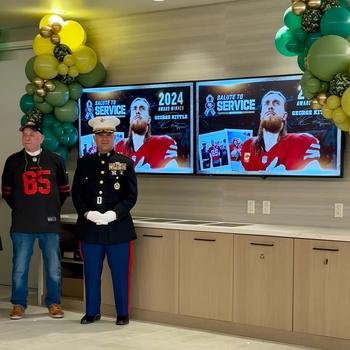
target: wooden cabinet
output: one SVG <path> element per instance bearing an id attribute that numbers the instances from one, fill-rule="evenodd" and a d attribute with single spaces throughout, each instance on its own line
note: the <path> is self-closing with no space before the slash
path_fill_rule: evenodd
<path id="1" fill-rule="evenodd" d="M 180 233 L 180 268 L 179 291 L 179 313 L 194 316 L 219 320 L 232 321 L 232 293 L 233 271 L 233 235 L 229 234 L 221 234 L 202 232 L 184 231 Z"/>
<path id="2" fill-rule="evenodd" d="M 311 240 L 295 239 L 295 273 L 294 282 L 295 286 L 294 303 L 294 331 L 334 337 L 345 338 L 350 339 L 350 244 L 339 242 Z"/>
<path id="3" fill-rule="evenodd" d="M 137 228 L 138 239 L 134 243 L 134 256 L 132 276 L 131 295 L 131 306 L 135 308 L 164 312 L 174 313 L 178 313 L 178 231 L 172 230 Z"/>
<path id="4" fill-rule="evenodd" d="M 292 330 L 292 307 L 293 285 L 293 239 L 259 236 L 235 235 L 234 244 L 234 289 L 233 318 L 234 322 L 239 323 L 261 326 L 287 330 Z"/>

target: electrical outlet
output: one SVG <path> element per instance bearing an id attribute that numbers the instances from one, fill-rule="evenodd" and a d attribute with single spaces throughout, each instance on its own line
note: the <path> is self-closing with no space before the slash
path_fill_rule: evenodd
<path id="1" fill-rule="evenodd" d="M 263 201 L 262 204 L 262 213 L 266 215 L 266 214 L 270 214 L 270 203 L 271 205 L 270 201 Z"/>
<path id="2" fill-rule="evenodd" d="M 248 200 L 247 203 L 247 213 L 250 214 L 255 214 L 255 200 Z"/>
<path id="3" fill-rule="evenodd" d="M 343 216 L 343 203 L 335 203 L 334 206 L 334 217 L 337 218 L 342 218 Z"/>

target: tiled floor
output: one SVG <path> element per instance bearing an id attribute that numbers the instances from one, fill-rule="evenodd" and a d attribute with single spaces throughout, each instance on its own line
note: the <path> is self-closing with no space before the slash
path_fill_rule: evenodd
<path id="1" fill-rule="evenodd" d="M 24 350 L 96 350 L 100 349 L 143 350 L 214 350 L 218 349 L 223 350 L 298 350 L 311 348 L 293 346 L 221 334 L 136 321 L 132 321 L 128 326 L 118 327 L 114 324 L 114 319 L 105 317 L 97 323 L 88 325 L 80 325 L 79 321 L 82 314 L 66 311 L 64 319 L 52 319 L 48 317 L 46 308 L 31 306 L 26 310 L 26 318 L 14 321 L 8 318 L 8 313 L 11 306 L 8 300 L 9 296 L 9 288 L 0 287 L 0 350 L 7 350 L 19 349 Z"/>

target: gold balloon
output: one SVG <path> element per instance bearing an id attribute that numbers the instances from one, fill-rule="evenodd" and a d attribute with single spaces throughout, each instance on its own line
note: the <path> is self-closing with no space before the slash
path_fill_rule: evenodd
<path id="1" fill-rule="evenodd" d="M 317 99 L 318 98 L 312 98 L 311 100 L 310 107 L 315 110 L 316 109 L 321 109 L 322 107 L 319 103 Z"/>
<path id="2" fill-rule="evenodd" d="M 52 24 L 51 27 L 52 31 L 54 34 L 58 34 L 62 28 L 62 27 L 61 23 L 56 22 Z"/>
<path id="3" fill-rule="evenodd" d="M 38 77 L 36 77 L 36 79 L 35 77 L 33 81 L 32 81 L 34 85 L 38 88 L 41 88 L 44 84 L 44 80 L 42 78 Z"/>
<path id="4" fill-rule="evenodd" d="M 309 0 L 307 3 L 308 7 L 312 8 L 313 9 L 319 8 L 321 5 L 321 0 Z"/>
<path id="5" fill-rule="evenodd" d="M 317 100 L 320 105 L 323 106 L 324 106 L 327 100 L 327 94 L 325 93 L 319 93 L 317 96 Z"/>
<path id="6" fill-rule="evenodd" d="M 45 38 L 49 38 L 52 34 L 51 27 L 49 26 L 44 26 L 39 29 L 39 33 L 41 36 L 41 37 Z"/>
<path id="7" fill-rule="evenodd" d="M 59 44 L 61 39 L 59 35 L 57 34 L 52 34 L 50 40 L 51 38 L 51 42 L 55 45 L 58 45 Z"/>
<path id="8" fill-rule="evenodd" d="M 50 92 L 55 90 L 55 86 L 56 88 L 55 84 L 51 81 L 49 79 L 46 83 L 45 81 L 44 88 L 45 90 Z"/>
<path id="9" fill-rule="evenodd" d="M 299 16 L 303 14 L 305 12 L 306 8 L 307 7 L 305 3 L 301 1 L 299 1 L 292 4 L 292 10 L 294 14 Z"/>
<path id="10" fill-rule="evenodd" d="M 41 97 L 44 97 L 46 95 L 46 91 L 42 88 L 40 88 L 36 90 L 36 94 Z"/>

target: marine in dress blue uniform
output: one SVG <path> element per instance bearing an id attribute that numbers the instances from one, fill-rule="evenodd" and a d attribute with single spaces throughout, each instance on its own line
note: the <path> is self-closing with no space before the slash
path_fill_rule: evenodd
<path id="1" fill-rule="evenodd" d="M 82 324 L 92 323 L 100 319 L 101 290 L 101 277 L 103 266 L 103 261 L 106 255 L 111 272 L 117 316 L 116 325 L 126 325 L 129 321 L 130 276 L 132 257 L 132 240 L 137 238 L 130 211 L 137 201 L 137 181 L 132 161 L 128 158 L 113 151 L 115 127 L 119 124 L 119 119 L 114 117 L 97 117 L 90 120 L 89 124 L 93 129 L 94 137 L 98 152 L 79 159 L 77 165 L 72 188 L 72 199 L 78 214 L 77 229 L 77 238 L 81 241 L 84 264 L 84 275 L 86 295 L 86 313 L 81 320 Z"/>

